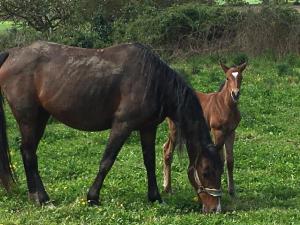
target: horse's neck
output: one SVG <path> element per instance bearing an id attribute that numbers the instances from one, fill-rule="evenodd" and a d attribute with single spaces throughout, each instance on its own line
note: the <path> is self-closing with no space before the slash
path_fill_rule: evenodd
<path id="1" fill-rule="evenodd" d="M 199 145 L 203 148 L 205 148 L 210 144 L 212 144 L 212 142 L 210 134 L 209 129 L 206 122 L 205 115 L 200 104 L 199 104 L 198 108 L 193 110 L 191 106 L 187 106 L 185 107 L 184 118 L 185 127 L 189 136 L 185 138 L 190 138 L 190 140 L 194 143 L 198 143 L 195 145 Z M 198 104 L 198 99 L 196 99 L 196 100 Z"/>

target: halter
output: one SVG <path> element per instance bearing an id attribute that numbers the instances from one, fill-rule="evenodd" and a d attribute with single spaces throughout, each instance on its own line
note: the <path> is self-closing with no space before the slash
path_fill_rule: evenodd
<path id="1" fill-rule="evenodd" d="M 193 167 L 194 173 L 194 177 L 195 181 L 198 186 L 197 192 L 198 194 L 202 193 L 206 193 L 214 197 L 221 197 L 222 193 L 221 189 L 208 188 L 203 186 L 199 178 L 198 173 L 196 167 L 199 156 L 198 155 L 195 161 L 195 166 Z M 215 146 L 214 144 L 213 146 Z"/>
<path id="2" fill-rule="evenodd" d="M 202 185 L 198 175 L 198 173 L 195 167 L 193 167 L 194 171 L 194 177 L 195 181 L 198 186 L 197 192 L 198 194 L 202 193 L 206 193 L 214 197 L 221 197 L 222 193 L 221 189 L 207 188 Z"/>

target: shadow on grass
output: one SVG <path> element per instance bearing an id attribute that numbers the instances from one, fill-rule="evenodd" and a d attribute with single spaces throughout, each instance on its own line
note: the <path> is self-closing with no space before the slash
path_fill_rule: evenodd
<path id="1" fill-rule="evenodd" d="M 294 189 L 290 187 L 281 186 L 269 186 L 260 190 L 252 190 L 245 192 L 237 193 L 237 196 L 233 198 L 226 196 L 223 200 L 223 206 L 224 212 L 240 211 L 261 210 L 259 209 L 275 208 L 273 207 L 285 209 L 292 208 L 296 208 L 299 203 L 299 190 Z"/>

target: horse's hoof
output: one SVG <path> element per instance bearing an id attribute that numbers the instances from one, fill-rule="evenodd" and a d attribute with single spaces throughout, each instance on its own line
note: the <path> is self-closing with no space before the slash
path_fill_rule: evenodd
<path id="1" fill-rule="evenodd" d="M 156 196 L 151 196 L 153 197 L 149 196 L 148 195 L 148 200 L 152 203 L 156 202 L 157 200 L 160 204 L 161 203 L 163 202 L 161 197 L 160 196 L 160 195 Z"/>
<path id="2" fill-rule="evenodd" d="M 33 193 L 28 193 L 28 197 L 29 201 L 33 202 L 34 204 L 38 206 L 42 206 L 48 203 L 50 199 L 49 198 L 47 194 L 40 194 L 37 192 Z"/>
<path id="3" fill-rule="evenodd" d="M 35 205 L 40 206 L 42 206 L 48 203 L 49 201 L 50 200 L 48 195 L 47 194 L 43 194 L 36 192 L 32 193 L 28 193 L 28 197 L 29 201 L 32 201 Z"/>
<path id="4" fill-rule="evenodd" d="M 91 206 L 99 206 L 99 200 L 87 200 L 88 205 Z"/>

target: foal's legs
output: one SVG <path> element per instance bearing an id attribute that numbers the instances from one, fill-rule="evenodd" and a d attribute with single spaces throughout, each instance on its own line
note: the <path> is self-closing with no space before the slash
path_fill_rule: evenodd
<path id="1" fill-rule="evenodd" d="M 164 191 L 167 193 L 172 193 L 171 180 L 171 166 L 173 159 L 173 153 L 176 146 L 176 142 L 175 138 L 171 137 L 171 135 L 170 134 L 167 141 L 163 146 L 163 163 L 164 183 L 163 182 Z"/>
<path id="2" fill-rule="evenodd" d="M 87 197 L 89 204 L 94 205 L 98 205 L 99 203 L 99 196 L 101 187 L 106 176 L 115 161 L 118 154 L 121 148 L 125 141 L 128 137 L 130 135 L 131 131 L 128 127 L 126 122 L 123 123 L 115 122 L 112 127 L 107 145 L 101 160 L 99 170 L 95 180 L 91 187 L 90 188 Z"/>
<path id="3" fill-rule="evenodd" d="M 222 147 L 221 151 L 220 152 L 222 160 L 224 160 L 224 154 L 223 147 L 225 143 L 225 135 L 223 131 L 222 130 L 212 129 L 212 133 L 214 138 L 214 142 L 218 147 Z"/>
<path id="4" fill-rule="evenodd" d="M 157 200 L 157 201 L 161 203 L 162 201 L 158 188 L 156 179 L 155 168 L 156 170 L 155 161 L 155 149 L 156 127 L 145 129 L 140 130 L 141 142 L 143 154 L 144 163 L 146 168 L 148 181 L 148 197 L 149 201 L 153 202 Z"/>
<path id="5" fill-rule="evenodd" d="M 172 192 L 171 183 L 171 166 L 173 158 L 173 153 L 176 146 L 176 135 L 177 137 L 176 131 L 176 127 L 174 123 L 169 119 L 167 119 L 169 131 L 168 139 L 167 141 L 163 146 L 163 165 L 164 181 L 163 185 L 165 193 L 170 193 Z"/>
<path id="6" fill-rule="evenodd" d="M 21 139 L 21 152 L 24 166 L 26 175 L 29 195 L 29 199 L 39 204 L 43 204 L 49 200 L 49 197 L 46 192 L 39 173 L 38 168 L 38 164 L 36 152 L 39 142 L 43 134 L 49 115 L 46 111 L 40 108 L 37 113 L 32 113 L 31 118 L 27 118 L 24 120 L 20 120 L 18 121 L 20 129 L 22 141 Z"/>
<path id="7" fill-rule="evenodd" d="M 227 138 L 225 142 L 226 156 L 227 173 L 228 179 L 228 190 L 230 195 L 234 197 L 235 191 L 233 176 L 234 162 L 233 147 L 235 136 L 235 131 L 233 131 Z"/>

